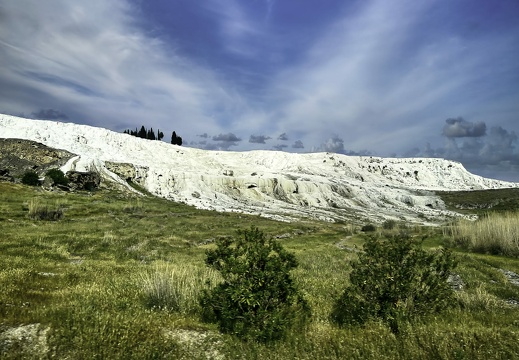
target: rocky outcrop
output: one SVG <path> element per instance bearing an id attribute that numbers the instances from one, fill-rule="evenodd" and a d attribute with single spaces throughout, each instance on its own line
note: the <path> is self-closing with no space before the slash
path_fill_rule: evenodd
<path id="1" fill-rule="evenodd" d="M 30 170 L 34 171 L 40 175 L 42 175 L 51 168 L 59 168 L 75 155 L 65 150 L 55 149 L 34 141 L 18 139 L 4 139 L 0 138 L 0 180 L 12 181 L 21 178 L 24 173 Z"/>
<path id="2" fill-rule="evenodd" d="M 0 169 L 0 181 L 4 181 L 13 182 L 15 178 L 10 175 L 10 171 L 7 169 Z"/>
<path id="3" fill-rule="evenodd" d="M 65 174 L 69 180 L 69 184 L 68 185 L 71 190 L 86 190 L 90 191 L 98 188 L 101 182 L 101 178 L 99 174 L 95 172 L 84 172 L 70 171 Z"/>
<path id="4" fill-rule="evenodd" d="M 108 161 L 106 161 L 105 164 L 106 169 L 114 173 L 120 177 L 122 179 L 126 181 L 134 181 L 137 175 L 136 170 L 133 164 L 127 163 L 119 163 Z"/>

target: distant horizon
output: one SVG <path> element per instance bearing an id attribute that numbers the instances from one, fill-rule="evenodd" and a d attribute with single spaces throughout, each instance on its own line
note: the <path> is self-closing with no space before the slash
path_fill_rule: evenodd
<path id="1" fill-rule="evenodd" d="M 370 155 L 384 157 L 433 157 L 459 161 L 472 172 L 484 176 L 519 181 L 519 21 L 519 1 L 458 0 L 454 2 L 446 0 L 329 0 L 325 6 L 312 0 L 287 1 L 271 0 L 242 1 L 236 0 L 177 1 L 91 0 L 87 2 L 20 0 L 3 2 L 0 8 L 0 112 L 34 119 L 63 120 L 107 128 L 118 132 L 142 125 L 161 129 L 165 134 L 174 130 L 184 139 L 183 145 L 197 148 L 239 151 L 269 149 L 298 153 L 325 151 L 349 155 Z"/>

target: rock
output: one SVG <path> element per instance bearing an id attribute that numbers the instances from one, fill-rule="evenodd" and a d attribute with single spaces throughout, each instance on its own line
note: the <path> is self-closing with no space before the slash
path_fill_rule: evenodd
<path id="1" fill-rule="evenodd" d="M 519 286 L 519 274 L 516 273 L 508 270 L 500 269 L 498 270 L 503 273 L 508 280 L 512 285 Z"/>
<path id="2" fill-rule="evenodd" d="M 133 164 L 127 163 L 119 163 L 107 161 L 105 163 L 106 168 L 117 175 L 122 179 L 126 181 L 133 181 L 136 177 L 136 170 Z"/>
<path id="3" fill-rule="evenodd" d="M 0 169 L 0 181 L 3 181 L 14 182 L 14 179 L 11 175 L 10 177 L 10 173 L 8 169 Z"/>
<path id="4" fill-rule="evenodd" d="M 47 342 L 47 334 L 51 328 L 47 327 L 44 327 L 39 324 L 30 324 L 26 325 L 21 325 L 17 327 L 12 327 L 0 332 L 0 358 L 2 354 L 6 355 L 10 352 L 17 351 L 16 352 L 20 358 L 45 358 L 49 350 Z"/>
<path id="5" fill-rule="evenodd" d="M 90 191 L 98 188 L 101 182 L 101 178 L 99 174 L 95 172 L 85 172 L 69 171 L 66 175 L 69 180 L 69 187 L 73 190 L 88 190 Z"/>
<path id="6" fill-rule="evenodd" d="M 457 274 L 452 274 L 448 276 L 447 282 L 450 284 L 452 289 L 456 291 L 460 291 L 464 289 L 465 284 L 461 278 L 461 276 Z"/>
<path id="7" fill-rule="evenodd" d="M 0 171 L 5 174 L 0 173 L 0 180 L 5 179 L 12 181 L 23 176 L 27 171 L 34 171 L 41 176 L 51 169 L 61 167 L 70 159 L 76 155 L 65 150 L 52 148 L 34 141 L 18 139 L 0 139 Z"/>

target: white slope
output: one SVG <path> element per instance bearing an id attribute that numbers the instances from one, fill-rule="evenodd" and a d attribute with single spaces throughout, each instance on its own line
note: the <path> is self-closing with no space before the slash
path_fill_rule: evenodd
<path id="1" fill-rule="evenodd" d="M 376 222 L 389 218 L 416 221 L 426 219 L 435 222 L 456 215 L 445 210 L 442 201 L 432 191 L 445 191 L 519 187 L 519 183 L 513 183 L 488 179 L 468 173 L 460 163 L 441 159 L 423 158 L 409 158 L 405 159 L 350 156 L 328 153 L 295 154 L 275 151 L 251 151 L 247 152 L 209 151 L 172 145 L 163 142 L 146 140 L 96 127 L 51 121 L 33 120 L 0 114 L 0 138 L 18 138 L 36 141 L 55 148 L 63 149 L 78 155 L 61 170 L 67 171 L 73 169 L 80 171 L 96 170 L 105 177 L 124 183 L 119 177 L 107 169 L 106 162 L 129 163 L 134 165 L 136 174 L 134 180 L 155 195 L 201 208 L 222 211 L 238 211 L 289 220 L 293 218 L 308 217 L 326 220 L 339 219 L 369 219 Z"/>

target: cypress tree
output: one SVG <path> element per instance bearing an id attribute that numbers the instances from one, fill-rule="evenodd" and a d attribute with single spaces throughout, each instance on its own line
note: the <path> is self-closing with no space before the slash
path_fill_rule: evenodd
<path id="1" fill-rule="evenodd" d="M 146 139 L 147 135 L 147 132 L 144 126 L 143 125 L 138 133 L 138 137 Z"/>

